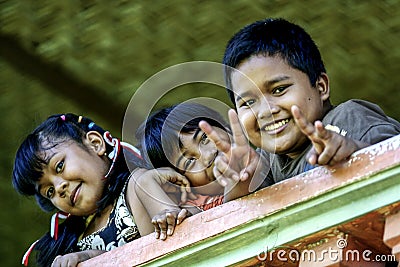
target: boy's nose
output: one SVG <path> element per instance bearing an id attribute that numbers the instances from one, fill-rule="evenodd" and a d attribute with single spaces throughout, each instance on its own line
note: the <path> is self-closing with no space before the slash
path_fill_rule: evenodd
<path id="1" fill-rule="evenodd" d="M 275 103 L 271 102 L 266 102 L 261 105 L 260 106 L 257 115 L 257 119 L 265 119 L 270 117 L 274 114 L 278 113 L 279 112 L 279 108 L 278 107 Z"/>

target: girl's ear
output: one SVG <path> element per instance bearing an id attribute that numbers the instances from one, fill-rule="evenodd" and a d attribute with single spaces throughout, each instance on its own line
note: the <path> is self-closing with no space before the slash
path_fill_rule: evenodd
<path id="1" fill-rule="evenodd" d="M 329 79 L 327 74 L 326 73 L 322 73 L 319 77 L 316 83 L 317 88 L 320 93 L 321 99 L 322 100 L 324 101 L 329 99 L 330 95 Z"/>
<path id="2" fill-rule="evenodd" d="M 93 149 L 99 156 L 103 156 L 105 154 L 106 150 L 106 145 L 104 140 L 102 136 L 99 132 L 95 131 L 89 131 L 86 135 L 86 140 L 88 143 L 89 147 Z"/>

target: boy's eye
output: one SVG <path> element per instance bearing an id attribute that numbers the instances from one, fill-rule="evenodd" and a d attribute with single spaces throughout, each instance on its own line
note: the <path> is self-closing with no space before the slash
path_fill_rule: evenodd
<path id="1" fill-rule="evenodd" d="M 239 106 L 240 107 L 249 107 L 256 102 L 255 101 L 254 99 L 250 99 L 250 100 L 243 101 Z"/>
<path id="2" fill-rule="evenodd" d="M 285 91 L 288 86 L 279 86 L 273 89 L 273 94 L 280 94 Z"/>
<path id="3" fill-rule="evenodd" d="M 57 164 L 55 170 L 56 168 L 56 173 L 58 173 L 62 172 L 64 165 L 64 161 L 63 160 L 61 161 Z"/>
<path id="4" fill-rule="evenodd" d="M 47 198 L 50 198 L 48 199 L 52 198 L 55 192 L 55 188 L 53 187 L 49 187 L 45 193 Z"/>

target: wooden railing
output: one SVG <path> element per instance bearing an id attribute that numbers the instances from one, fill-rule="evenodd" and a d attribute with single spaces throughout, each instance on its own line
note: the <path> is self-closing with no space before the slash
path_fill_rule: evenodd
<path id="1" fill-rule="evenodd" d="M 385 262 L 400 260 L 400 203 L 400 135 L 356 152 L 346 161 L 333 167 L 319 167 L 246 196 L 188 218 L 176 228 L 175 233 L 165 241 L 156 240 L 153 235 L 149 235 L 79 264 L 79 267 L 98 266 L 327 266 L 385 266 Z"/>

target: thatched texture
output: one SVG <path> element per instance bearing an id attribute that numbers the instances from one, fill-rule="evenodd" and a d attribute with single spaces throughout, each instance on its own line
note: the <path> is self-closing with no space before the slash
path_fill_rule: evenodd
<path id="1" fill-rule="evenodd" d="M 246 24 L 267 17 L 284 17 L 303 26 L 314 38 L 321 50 L 330 77 L 333 103 L 337 103 L 350 98 L 362 98 L 378 103 L 391 116 L 400 119 L 400 111 L 398 107 L 400 76 L 400 2 L 396 0 L 376 1 L 323 1 L 319 0 L 301 1 L 261 1 L 186 1 L 182 0 L 162 1 L 104 1 L 2 0 L 0 5 L 0 104 L 2 132 L 1 163 L 2 226 L 0 236 L 8 245 L 1 246 L 0 257 L 4 266 L 16 266 L 25 248 L 48 228 L 47 219 L 29 200 L 21 200 L 10 186 L 10 180 L 13 156 L 22 138 L 39 122 L 51 114 L 70 111 L 87 115 L 111 130 L 118 136 L 121 132 L 121 123 L 125 109 L 136 89 L 151 76 L 167 67 L 180 63 L 199 60 L 220 62 L 227 41 L 233 33 Z M 203 93 L 227 101 L 224 90 L 207 90 L 205 85 L 204 92 L 191 88 L 165 98 L 160 105 L 171 104 Z"/>

